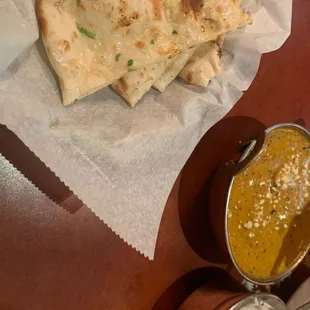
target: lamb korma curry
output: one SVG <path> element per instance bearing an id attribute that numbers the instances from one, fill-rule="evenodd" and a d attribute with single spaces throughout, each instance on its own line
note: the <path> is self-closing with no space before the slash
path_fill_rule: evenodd
<path id="1" fill-rule="evenodd" d="M 309 150 L 310 146 L 309 138 L 297 128 L 291 127 L 280 127 L 267 133 L 265 146 L 261 153 L 247 169 L 235 176 L 231 190 L 228 208 L 228 234 L 231 251 L 235 261 L 241 270 L 252 279 L 262 280 L 273 278 L 286 270 L 307 251 L 310 243 L 310 181 L 309 168 L 310 154 Z"/>

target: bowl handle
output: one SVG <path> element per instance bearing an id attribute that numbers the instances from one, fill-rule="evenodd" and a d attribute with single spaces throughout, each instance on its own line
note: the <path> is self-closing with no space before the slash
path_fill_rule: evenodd
<path id="1" fill-rule="evenodd" d="M 263 131 L 258 134 L 256 138 L 248 142 L 247 145 L 246 149 L 240 159 L 237 163 L 233 162 L 227 163 L 226 166 L 232 176 L 238 174 L 243 171 L 255 160 L 262 150 L 266 140 L 266 133 L 267 132 Z"/>

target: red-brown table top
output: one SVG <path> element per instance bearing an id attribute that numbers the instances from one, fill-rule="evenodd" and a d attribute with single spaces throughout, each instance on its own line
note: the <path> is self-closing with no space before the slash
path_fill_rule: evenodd
<path id="1" fill-rule="evenodd" d="M 0 161 L 0 309 L 28 309 L 105 310 L 113 309 L 122 310 L 137 309 L 149 310 L 171 284 L 182 276 L 195 269 L 225 263 L 217 249 L 208 224 L 208 200 L 212 175 L 218 165 L 234 155 L 237 141 L 248 138 L 259 129 L 281 122 L 301 120 L 303 124 L 310 130 L 310 40 L 307 39 L 310 32 L 310 0 L 294 0 L 292 34 L 282 48 L 275 52 L 264 55 L 255 81 L 227 117 L 212 128 L 204 137 L 194 152 L 174 185 L 164 212 L 159 233 L 154 261 L 150 261 L 130 247 L 116 235 L 85 206 L 75 208 L 71 213 L 53 203 L 3 161 Z M 156 309 L 173 309 L 174 302 L 183 298 L 196 280 L 192 277 L 185 280 L 161 300 Z M 0 149 L 10 160 L 10 153 L 19 148 L 10 134 L 4 127 L 0 127 Z M 66 198 L 65 189 L 59 189 L 60 197 Z M 34 178 L 39 179 L 44 178 L 38 169 Z M 31 170 L 34 164 L 30 160 L 26 169 Z"/>

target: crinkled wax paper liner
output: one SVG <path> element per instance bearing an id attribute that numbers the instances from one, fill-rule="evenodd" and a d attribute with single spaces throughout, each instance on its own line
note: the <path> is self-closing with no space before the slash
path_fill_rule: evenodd
<path id="1" fill-rule="evenodd" d="M 25 50 L 31 46 L 39 37 L 38 28 L 35 17 L 34 8 L 32 0 L 0 0 L 0 39 L 1 37 L 0 46 L 0 75 L 9 66 L 11 62 Z"/>
<path id="2" fill-rule="evenodd" d="M 0 78 L 0 122 L 5 124 L 18 135 L 27 146 L 58 175 L 61 180 L 83 200 L 85 204 L 116 233 L 132 246 L 149 258 L 153 258 L 159 225 L 167 197 L 176 178 L 192 151 L 206 131 L 229 111 L 252 81 L 258 68 L 261 52 L 272 50 L 281 46 L 289 34 L 291 18 L 292 0 L 267 0 L 246 2 L 251 10 L 256 10 L 253 25 L 228 37 L 224 46 L 223 71 L 220 77 L 215 78 L 207 89 L 198 88 L 176 81 L 162 94 L 154 90 L 150 91 L 135 109 L 131 109 L 115 94 L 107 88 L 92 95 L 69 107 L 62 106 L 55 76 L 50 69 L 40 41 L 15 61 Z"/>

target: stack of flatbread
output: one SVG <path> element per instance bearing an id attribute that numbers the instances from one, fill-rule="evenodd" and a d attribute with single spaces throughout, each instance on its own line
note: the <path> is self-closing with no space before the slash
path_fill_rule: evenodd
<path id="1" fill-rule="evenodd" d="M 225 34 L 251 23 L 251 17 L 240 8 L 240 0 L 38 0 L 38 14 L 43 42 L 50 61 L 59 78 L 60 86 L 62 91 L 63 103 L 67 105 L 110 84 L 131 106 L 135 105 L 152 86 L 162 92 L 178 76 L 192 85 L 207 86 L 210 80 L 220 69 L 220 46 Z"/>

